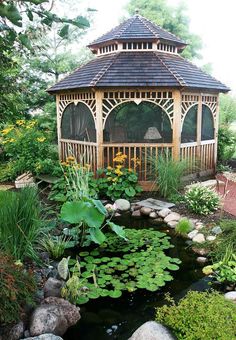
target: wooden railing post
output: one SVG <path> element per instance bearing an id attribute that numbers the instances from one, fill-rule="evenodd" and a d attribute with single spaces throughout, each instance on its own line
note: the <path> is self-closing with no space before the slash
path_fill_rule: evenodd
<path id="1" fill-rule="evenodd" d="M 95 95 L 96 103 L 96 126 L 97 146 L 97 168 L 102 168 L 103 166 L 103 116 L 102 107 L 103 101 L 102 103 L 103 97 L 103 92 L 101 91 L 96 91 Z"/>
<path id="2" fill-rule="evenodd" d="M 198 105 L 197 116 L 197 160 L 199 161 L 200 167 L 200 171 L 202 170 L 201 153 L 201 141 L 202 123 L 202 95 L 200 92 L 199 97 Z"/>
<path id="3" fill-rule="evenodd" d="M 62 152 L 61 148 L 62 150 L 61 141 L 61 120 L 59 106 L 60 96 L 58 93 L 56 96 L 56 104 L 57 120 L 57 132 L 58 144 L 58 148 L 59 158 L 61 161 L 62 157 Z"/>
<path id="4" fill-rule="evenodd" d="M 218 140 L 218 136 L 219 120 L 219 102 L 220 98 L 218 93 L 217 97 L 217 101 L 216 116 L 215 122 L 214 137 L 215 141 L 214 152 L 214 170 L 216 173 L 217 158 L 217 154 Z"/>
<path id="5" fill-rule="evenodd" d="M 181 103 L 182 99 L 181 97 L 181 93 L 179 90 L 175 90 L 174 92 L 173 90 L 174 107 L 173 126 L 173 159 L 175 160 L 179 160 L 180 158 L 180 154 L 181 134 Z"/>

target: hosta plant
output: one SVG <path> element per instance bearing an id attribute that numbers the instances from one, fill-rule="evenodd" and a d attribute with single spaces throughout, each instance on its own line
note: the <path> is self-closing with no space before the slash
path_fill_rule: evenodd
<path id="1" fill-rule="evenodd" d="M 185 196 L 185 200 L 186 204 L 189 209 L 190 210 L 198 214 L 203 215 L 207 215 L 211 213 L 212 213 L 219 208 L 220 202 L 220 198 L 218 194 L 213 190 L 207 187 L 202 186 L 200 183 L 197 185 L 189 188 L 186 193 Z"/>
<path id="2" fill-rule="evenodd" d="M 172 280 L 172 276 L 169 271 L 174 271 L 179 269 L 180 260 L 166 255 L 164 251 L 172 247 L 166 234 L 150 229 L 134 230 L 136 229 L 126 229 L 126 234 L 127 240 L 119 238 L 114 234 L 108 234 L 105 242 L 100 246 L 92 250 L 84 251 L 80 252 L 77 259 L 70 259 L 69 263 L 71 275 L 62 292 L 64 297 L 75 303 L 80 304 L 85 303 L 90 299 L 109 296 L 113 298 L 117 298 L 121 296 L 123 291 L 133 292 L 138 289 L 145 289 L 149 291 L 156 291 Z"/>

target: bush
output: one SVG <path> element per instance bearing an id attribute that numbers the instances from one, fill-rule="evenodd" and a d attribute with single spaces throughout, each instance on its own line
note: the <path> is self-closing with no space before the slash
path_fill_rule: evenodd
<path id="1" fill-rule="evenodd" d="M 214 242 L 214 247 L 211 253 L 211 257 L 216 261 L 220 261 L 224 258 L 227 253 L 227 249 L 230 248 L 232 251 L 232 253 L 236 254 L 236 221 L 234 220 L 224 220 L 220 221 L 220 226 L 222 230 L 221 234 L 217 236 L 217 242 Z"/>
<path id="2" fill-rule="evenodd" d="M 23 307 L 27 304 L 33 304 L 33 295 L 36 289 L 36 286 L 32 275 L 24 270 L 23 271 L 22 265 L 15 265 L 13 258 L 9 256 L 4 252 L 0 251 L 0 324 L 7 324 L 18 321 Z"/>
<path id="3" fill-rule="evenodd" d="M 225 127 L 221 127 L 219 130 L 218 135 L 218 152 L 217 150 L 218 157 L 218 161 L 224 164 L 225 163 L 232 158 L 236 150 L 236 138 L 235 133 L 233 133 L 230 129 Z"/>
<path id="4" fill-rule="evenodd" d="M 176 226 L 175 230 L 177 233 L 185 235 L 186 234 L 190 232 L 193 228 L 193 224 L 186 218 L 182 218 L 178 223 Z"/>
<path id="5" fill-rule="evenodd" d="M 51 139 L 52 141 L 51 133 L 37 128 L 37 120 L 17 120 L 15 125 L 7 125 L 0 133 L 1 140 L 0 142 L 7 159 L 11 164 L 10 168 L 11 168 L 8 179 L 14 179 L 18 175 L 26 171 L 29 171 L 35 174 L 43 173 L 46 169 L 50 174 L 57 160 L 57 154 L 51 146 Z M 49 164 L 45 164 L 45 159 L 52 159 Z"/>
<path id="6" fill-rule="evenodd" d="M 171 197 L 176 195 L 181 187 L 182 183 L 182 178 L 184 173 L 187 169 L 187 162 L 183 160 L 181 161 L 177 161 L 164 155 L 160 155 L 158 158 L 154 157 L 150 157 L 149 161 L 150 161 L 152 169 L 152 173 L 155 178 L 155 183 L 158 187 L 158 190 L 163 197 L 171 199 Z"/>
<path id="7" fill-rule="evenodd" d="M 189 209 L 194 212 L 201 215 L 207 215 L 213 212 L 218 209 L 220 203 L 220 199 L 218 194 L 210 188 L 202 186 L 199 182 L 199 184 L 188 189 L 188 190 L 185 195 L 185 201 Z"/>
<path id="8" fill-rule="evenodd" d="M 109 166 L 105 169 L 100 169 L 98 172 L 99 177 L 98 182 L 98 188 L 100 196 L 105 196 L 114 200 L 121 198 L 128 199 L 132 198 L 138 193 L 142 191 L 141 187 L 138 184 L 138 177 L 133 169 L 129 169 L 125 167 L 125 161 L 127 157 L 124 153 L 118 152 L 113 160 L 114 163 L 116 164 L 114 168 Z M 139 164 L 139 158 L 132 158 L 134 170 Z"/>
<path id="9" fill-rule="evenodd" d="M 224 340 L 235 339 L 236 333 L 236 305 L 232 302 L 225 299 L 222 295 L 217 292 L 190 292 L 176 305 L 172 299 L 170 306 L 165 305 L 157 309 L 156 317 L 156 321 L 163 323 L 172 330 L 177 339 L 200 340 L 208 340 L 217 339 Z"/>
<path id="10" fill-rule="evenodd" d="M 37 260 L 37 255 L 34 246 L 38 239 L 42 230 L 40 219 L 41 208 L 36 189 L 34 188 L 24 188 L 18 192 L 0 191 L 0 248 L 8 252 L 16 259 L 23 260 L 26 256 Z"/>

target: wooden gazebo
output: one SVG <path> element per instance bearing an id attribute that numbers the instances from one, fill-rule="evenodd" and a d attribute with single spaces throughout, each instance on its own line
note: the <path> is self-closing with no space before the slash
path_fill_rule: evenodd
<path id="1" fill-rule="evenodd" d="M 190 173 L 197 171 L 201 174 L 214 172 L 216 162 L 219 98 L 219 93 L 230 91 L 227 87 L 179 55 L 187 45 L 182 40 L 141 16 L 136 14 L 96 40 L 88 46 L 96 56 L 93 60 L 82 66 L 50 88 L 48 92 L 56 95 L 59 149 L 62 161 L 72 152 L 80 160 L 82 155 L 83 162 L 90 164 L 94 172 L 99 168 L 113 166 L 113 159 L 118 151 L 127 154 L 127 167 L 133 167 L 132 159 L 139 157 L 139 165 L 136 169 L 141 183 L 146 184 L 151 180 L 149 156 L 158 157 L 163 152 L 176 160 L 181 159 L 188 159 Z M 197 163 L 198 167 L 191 167 Z"/>

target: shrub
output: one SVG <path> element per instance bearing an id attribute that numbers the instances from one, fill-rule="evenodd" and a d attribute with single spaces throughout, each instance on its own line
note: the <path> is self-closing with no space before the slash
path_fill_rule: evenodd
<path id="1" fill-rule="evenodd" d="M 31 171 L 33 174 L 45 172 L 45 159 L 52 158 L 56 164 L 57 154 L 51 147 L 51 140 L 52 140 L 50 132 L 38 129 L 36 120 L 17 120 L 15 125 L 7 125 L 0 133 L 1 140 L 0 144 L 3 148 L 5 154 L 8 160 L 11 164 L 11 171 L 9 174 L 9 179 L 14 179 L 18 175 L 26 171 Z M 50 164 L 49 170 L 47 165 L 47 170 L 50 174 L 54 164 Z"/>
<path id="2" fill-rule="evenodd" d="M 215 261 L 220 261 L 224 258 L 227 253 L 227 249 L 230 248 L 232 251 L 232 253 L 236 254 L 236 221 L 234 220 L 224 220 L 220 221 L 220 226 L 222 230 L 221 234 L 217 236 L 217 242 L 214 242 L 214 247 L 211 253 L 211 258 L 212 256 Z"/>
<path id="3" fill-rule="evenodd" d="M 210 188 L 202 186 L 199 182 L 199 184 L 188 189 L 188 190 L 185 195 L 185 201 L 189 209 L 194 212 L 201 215 L 207 215 L 213 212 L 218 209 L 220 203 L 220 199 L 218 194 Z"/>
<path id="4" fill-rule="evenodd" d="M 98 172 L 99 177 L 98 182 L 98 187 L 100 195 L 108 197 L 114 200 L 121 198 L 129 199 L 133 197 L 138 193 L 142 191 L 141 187 L 138 184 L 138 177 L 136 173 L 133 169 L 129 169 L 125 167 L 125 161 L 127 157 L 124 153 L 118 152 L 113 160 L 115 167 L 113 168 L 109 166 L 105 169 L 100 169 Z M 140 163 L 139 158 L 133 158 L 133 168 L 135 169 Z"/>
<path id="5" fill-rule="evenodd" d="M 184 235 L 190 232 L 193 228 L 193 224 L 186 218 L 182 218 L 178 223 L 176 226 L 175 231 L 180 234 L 184 234 Z"/>
<path id="6" fill-rule="evenodd" d="M 40 216 L 41 208 L 36 188 L 23 188 L 18 192 L 0 191 L 0 247 L 11 254 L 16 259 L 23 260 L 26 256 L 37 260 L 37 254 L 34 246 L 39 237 L 42 230 L 42 226 L 40 220 Z"/>
<path id="7" fill-rule="evenodd" d="M 170 306 L 164 305 L 163 307 L 157 308 L 156 317 L 156 321 L 163 323 L 172 330 L 177 339 L 200 340 L 205 340 L 218 339 L 222 340 L 235 339 L 236 333 L 236 305 L 232 302 L 225 299 L 222 295 L 217 292 L 190 292 L 176 305 L 172 299 Z"/>
<path id="8" fill-rule="evenodd" d="M 63 255 L 65 251 L 69 246 L 70 245 L 68 237 L 67 237 L 64 235 L 57 236 L 53 237 L 53 236 L 46 235 L 40 240 L 39 241 L 39 246 L 40 250 L 47 251 L 53 259 L 57 259 L 63 256 Z"/>
<path id="9" fill-rule="evenodd" d="M 4 252 L 0 251 L 0 324 L 8 324 L 19 320 L 21 311 L 25 304 L 33 304 L 33 295 L 35 291 L 36 287 L 33 277 L 31 274 L 24 270 L 20 264 L 16 265 L 14 262 L 13 258 L 9 256 Z"/>
<path id="10" fill-rule="evenodd" d="M 152 173 L 155 179 L 155 186 L 157 186 L 160 193 L 164 198 L 170 198 L 178 193 L 178 191 L 181 187 L 182 183 L 182 178 L 184 173 L 187 169 L 187 162 L 183 160 L 181 161 L 177 161 L 167 157 L 167 155 L 161 155 L 157 157 L 150 157 L 149 160 L 151 164 Z"/>
<path id="11" fill-rule="evenodd" d="M 219 130 L 218 135 L 218 149 L 217 153 L 218 157 L 218 161 L 224 164 L 225 163 L 232 158 L 236 150 L 236 138 L 235 133 L 230 130 L 230 129 L 225 127 L 221 127 Z"/>

